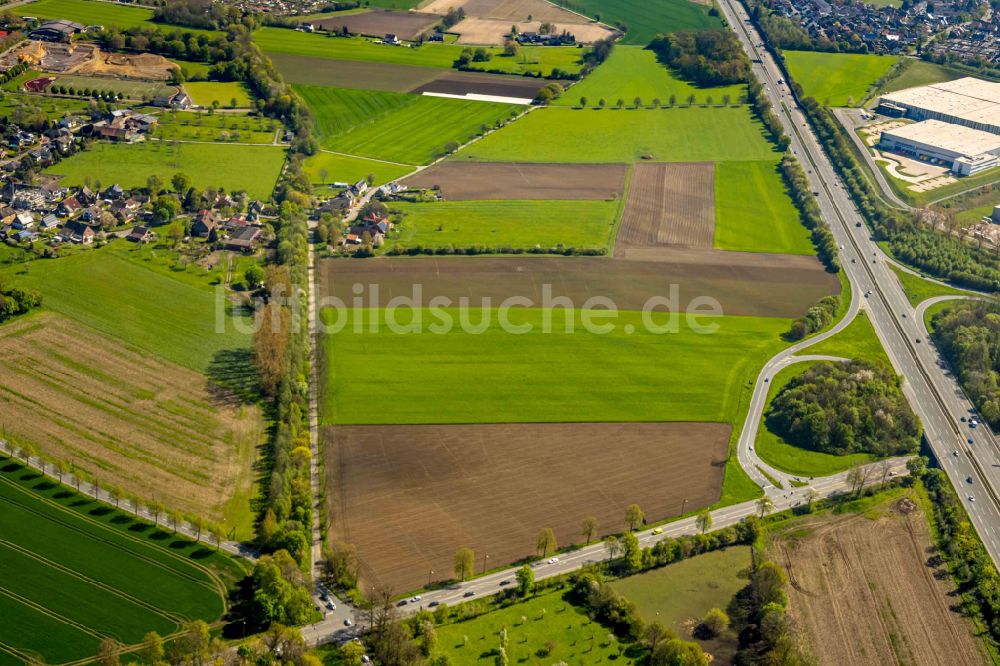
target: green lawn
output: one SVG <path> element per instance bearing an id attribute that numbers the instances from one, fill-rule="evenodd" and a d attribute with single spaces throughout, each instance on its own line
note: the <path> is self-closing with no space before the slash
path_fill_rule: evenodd
<path id="1" fill-rule="evenodd" d="M 750 546 L 733 546 L 725 549 L 699 555 L 647 572 L 614 581 L 611 586 L 628 600 L 635 603 L 641 617 L 648 623 L 658 621 L 686 640 L 693 620 L 700 620 L 713 606 L 725 610 L 730 600 L 747 582 L 737 574 L 750 565 Z"/>
<path id="2" fill-rule="evenodd" d="M 607 248 L 615 224 L 619 206 L 617 201 L 449 201 L 430 203 L 391 203 L 390 207 L 406 214 L 402 225 L 390 235 L 388 246 L 397 245 L 405 247 L 467 247 L 471 246 L 529 248 L 536 246 L 550 248 L 559 245 L 578 248 Z"/>
<path id="3" fill-rule="evenodd" d="M 369 39 L 332 37 L 316 33 L 305 33 L 283 28 L 265 27 L 254 32 L 253 39 L 263 51 L 351 61 L 365 61 L 450 69 L 465 47 L 455 44 L 427 43 L 418 47 L 380 45 Z M 486 49 L 493 56 L 488 62 L 470 63 L 470 67 L 486 70 L 498 70 L 512 74 L 539 73 L 546 77 L 556 68 L 570 72 L 578 72 L 581 68 L 580 59 L 584 50 L 573 47 L 521 47 L 517 56 L 502 56 L 503 48 L 491 47 Z"/>
<path id="4" fill-rule="evenodd" d="M 225 611 L 225 590 L 242 575 L 242 568 L 232 560 L 205 547 L 177 537 L 46 480 L 9 459 L 0 457 L 0 534 L 0 566 L 9 574 L 0 581 L 0 610 L 6 620 L 0 624 L 0 643 L 22 652 L 22 656 L 51 664 L 86 658 L 95 654 L 100 636 L 109 636 L 125 644 L 138 643 L 149 629 L 167 635 L 180 628 L 183 622 L 199 618 L 214 623 Z M 20 660 L 4 657 L 4 663 L 16 663 Z"/>
<path id="5" fill-rule="evenodd" d="M 646 45 L 659 33 L 665 33 L 688 30 L 720 29 L 724 27 L 720 19 L 709 14 L 710 6 L 694 3 L 686 0 L 569 0 L 566 4 L 573 9 L 597 18 L 608 24 L 623 23 L 628 29 L 623 41 L 628 44 Z"/>
<path id="6" fill-rule="evenodd" d="M 787 442 L 767 427 L 766 423 L 762 423 L 755 441 L 755 450 L 762 459 L 770 465 L 787 473 L 807 477 L 832 475 L 876 459 L 868 453 L 847 454 L 843 456 L 808 450 Z M 807 371 L 816 362 L 803 362 L 783 369 L 771 378 L 767 404 L 764 414 L 766 418 L 772 400 L 792 379 Z"/>
<path id="7" fill-rule="evenodd" d="M 433 655 L 446 655 L 452 664 L 494 664 L 501 629 L 506 628 L 508 637 L 507 656 L 511 664 L 525 663 L 620 664 L 636 663 L 627 656 L 619 657 L 618 642 L 608 629 L 594 622 L 583 612 L 562 599 L 562 593 L 556 590 L 480 616 L 471 620 L 437 627 L 437 648 Z M 538 651 L 544 649 L 549 641 L 553 647 L 551 653 L 544 656 Z"/>
<path id="8" fill-rule="evenodd" d="M 929 281 L 900 269 L 892 264 L 888 264 L 896 275 L 911 305 L 916 306 L 923 301 L 936 296 L 953 295 L 959 295 L 976 296 L 971 292 Z"/>
<path id="9" fill-rule="evenodd" d="M 809 347 L 800 352 L 805 355 L 826 355 L 877 362 L 887 365 L 891 365 L 889 360 L 884 351 L 867 314 L 862 310 L 850 324 L 842 331 L 834 336 Z"/>
<path id="10" fill-rule="evenodd" d="M 886 92 L 927 85 L 951 80 L 968 76 L 964 72 L 941 65 L 913 58 L 904 58 L 899 73 L 890 80 L 882 89 Z"/>
<path id="11" fill-rule="evenodd" d="M 78 91 L 90 89 L 114 93 L 135 100 L 151 100 L 157 96 L 174 92 L 175 88 L 166 84 L 135 80 L 130 80 L 71 75 L 57 75 L 53 85 L 61 85 L 68 88 L 72 87 Z"/>
<path id="12" fill-rule="evenodd" d="M 32 80 L 40 76 L 40 72 L 30 69 L 23 72 L 2 85 L 3 90 L 14 92 L 23 92 L 22 86 L 28 81 Z"/>
<path id="13" fill-rule="evenodd" d="M 219 106 L 229 108 L 247 108 L 253 106 L 253 99 L 244 85 L 239 82 L 188 82 L 183 85 L 185 89 L 191 97 L 195 104 L 206 107 L 212 106 L 214 102 L 218 102 Z M 235 106 L 231 103 L 234 99 L 236 102 Z"/>
<path id="14" fill-rule="evenodd" d="M 429 162 L 445 153 L 445 146 L 451 142 L 462 144 L 482 131 L 483 126 L 488 128 L 520 111 L 521 106 L 396 93 L 366 91 L 314 86 L 294 86 L 313 113 L 319 142 L 325 148 L 337 152 L 407 164 L 421 164 Z"/>
<path id="15" fill-rule="evenodd" d="M 684 104 L 691 94 L 695 95 L 699 103 L 704 103 L 710 95 L 714 103 L 721 104 L 725 95 L 729 95 L 732 103 L 738 103 L 745 93 L 745 86 L 739 85 L 702 88 L 691 84 L 673 75 L 671 71 L 659 62 L 654 52 L 637 46 L 615 46 L 610 57 L 583 80 L 573 86 L 553 104 L 561 106 L 579 106 L 581 97 L 586 97 L 588 106 L 595 107 L 601 98 L 609 105 L 614 105 L 618 99 L 623 99 L 629 106 L 637 96 L 648 106 L 656 98 L 665 106 L 673 94 L 677 104 Z"/>
<path id="16" fill-rule="evenodd" d="M 473 308 L 461 316 L 475 325 L 487 319 L 488 327 L 481 333 L 464 332 L 457 311 L 447 310 L 456 325 L 448 334 L 436 334 L 428 327 L 440 321 L 432 310 L 421 310 L 423 333 L 396 335 L 385 324 L 384 311 L 341 312 L 342 330 L 329 332 L 324 341 L 328 361 L 326 388 L 322 405 L 323 423 L 364 424 L 608 421 L 697 421 L 734 422 L 742 410 L 741 393 L 765 361 L 785 345 L 779 337 L 791 323 L 781 318 L 725 317 L 714 320 L 720 326 L 716 333 L 704 336 L 682 326 L 680 332 L 661 336 L 647 331 L 638 312 L 619 312 L 611 334 L 589 334 L 577 324 L 576 332 L 567 332 L 557 316 L 553 332 L 543 332 L 543 310 L 515 308 L 509 313 L 512 323 L 530 323 L 535 328 L 528 334 L 507 333 L 500 327 L 496 311 Z M 380 331 L 355 332 L 354 318 L 381 318 Z M 323 310 L 324 321 L 335 330 L 336 311 Z M 359 373 L 358 360 L 364 358 L 364 371 Z M 398 321 L 408 321 L 405 313 L 397 313 Z M 626 324 L 633 324 L 635 333 L 626 333 Z"/>
<path id="17" fill-rule="evenodd" d="M 371 174 L 375 175 L 374 184 L 380 185 L 401 177 L 411 172 L 413 168 L 362 158 L 339 155 L 326 152 L 320 152 L 308 157 L 303 164 L 303 169 L 313 183 L 317 184 L 339 182 L 353 183 Z"/>
<path id="18" fill-rule="evenodd" d="M 805 95 L 814 97 L 819 103 L 831 106 L 853 106 L 861 103 L 877 80 L 884 76 L 899 59 L 898 57 L 863 54 L 849 54 L 803 51 L 784 51 L 783 55 L 790 73 L 794 80 L 803 88 Z"/>
<path id="19" fill-rule="evenodd" d="M 25 106 L 37 107 L 43 111 L 49 119 L 58 120 L 66 113 L 85 113 L 89 105 L 89 100 L 76 99 L 48 98 L 23 94 L 5 94 L 0 101 L 0 116 L 9 117 L 15 109 Z"/>
<path id="20" fill-rule="evenodd" d="M 43 306 L 77 320 L 86 325 L 198 372 L 204 372 L 218 353 L 224 350 L 244 349 L 250 346 L 250 333 L 236 330 L 236 320 L 216 310 L 226 307 L 200 269 L 179 267 L 174 271 L 159 255 L 171 256 L 169 251 L 137 246 L 124 240 L 104 248 L 81 252 L 66 257 L 27 264 L 28 273 L 19 272 L 12 277 L 18 285 L 39 290 L 44 296 Z M 222 318 L 225 330 L 217 331 L 217 316 Z M 8 274 L 18 271 L 18 266 L 1 269 Z"/>
<path id="21" fill-rule="evenodd" d="M 171 61 L 179 65 L 187 78 L 195 76 L 207 77 L 213 65 L 205 62 L 197 62 L 175 58 L 172 58 Z"/>
<path id="22" fill-rule="evenodd" d="M 135 27 L 153 28 L 166 32 L 177 31 L 211 35 L 220 33 L 213 31 L 155 23 L 151 20 L 153 13 L 152 9 L 96 0 L 39 0 L 20 6 L 17 10 L 17 14 L 34 16 L 44 19 L 66 19 L 79 22 L 85 25 L 102 25 L 106 27 L 114 26 L 124 29 Z"/>
<path id="23" fill-rule="evenodd" d="M 273 143 L 276 131 L 282 126 L 278 121 L 261 116 L 254 117 L 228 113 L 209 115 L 205 113 L 178 111 L 170 111 L 158 115 L 159 122 L 153 134 L 156 138 L 166 140 L 248 143 Z"/>
<path id="24" fill-rule="evenodd" d="M 656 161 L 740 161 L 763 160 L 774 162 L 779 156 L 764 134 L 762 125 L 752 118 L 747 108 L 710 108 L 692 107 L 660 110 L 630 109 L 579 110 L 568 108 L 544 108 L 533 111 L 523 118 L 488 136 L 460 153 L 462 158 L 486 161 L 588 162 L 594 163 L 633 162 L 646 158 Z"/>
<path id="25" fill-rule="evenodd" d="M 266 199 L 270 197 L 285 157 L 285 149 L 278 147 L 248 146 L 244 145 L 172 143 L 154 141 L 129 145 L 97 143 L 47 169 L 48 173 L 64 176 L 60 183 L 67 186 L 83 184 L 85 179 L 106 185 L 117 183 L 126 188 L 145 186 L 148 176 L 155 173 L 167 182 L 176 172 L 185 172 L 191 179 L 193 185 L 199 188 L 222 187 L 231 192 L 245 190 L 251 197 Z"/>
<path id="26" fill-rule="evenodd" d="M 716 219 L 714 246 L 719 249 L 736 251 L 767 252 L 810 255 L 815 254 L 810 233 L 801 222 L 799 214 L 788 194 L 776 164 L 772 162 L 717 162 L 715 175 Z"/>

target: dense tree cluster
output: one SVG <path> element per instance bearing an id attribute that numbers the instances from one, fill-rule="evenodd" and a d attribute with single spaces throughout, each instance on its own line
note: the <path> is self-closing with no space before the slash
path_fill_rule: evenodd
<path id="1" fill-rule="evenodd" d="M 830 272 L 838 272 L 840 268 L 838 256 L 838 248 L 835 238 L 824 220 L 800 163 L 791 156 L 786 154 L 783 158 L 779 168 L 789 189 L 789 192 L 799 211 L 803 224 L 811 231 L 811 239 L 817 251 L 818 256 Z"/>
<path id="2" fill-rule="evenodd" d="M 0 323 L 18 315 L 26 313 L 31 310 L 41 306 L 42 298 L 41 294 L 32 290 L 9 286 L 0 280 Z"/>
<path id="3" fill-rule="evenodd" d="M 319 614 L 312 601 L 307 578 L 300 569 L 298 564 L 285 550 L 280 550 L 271 555 L 262 556 L 255 565 L 252 576 L 254 585 L 251 618 L 256 626 L 269 626 L 274 623 L 289 625 L 299 625 L 319 619 Z"/>
<path id="4" fill-rule="evenodd" d="M 794 321 L 788 334 L 788 338 L 795 340 L 800 340 L 811 334 L 826 328 L 832 321 L 839 306 L 840 300 L 838 296 L 827 296 L 822 298 L 807 311 L 806 315 Z"/>
<path id="5" fill-rule="evenodd" d="M 669 66 L 680 73 L 683 77 L 705 87 L 743 83 L 750 79 L 750 62 L 734 32 L 727 30 L 705 30 L 701 31 L 678 32 L 667 35 L 658 35 L 648 46 Z"/>
<path id="6" fill-rule="evenodd" d="M 210 30 L 223 29 L 233 24 L 240 23 L 245 20 L 244 12 L 236 6 L 220 3 L 215 3 L 210 0 L 172 0 L 168 3 L 164 3 L 155 9 L 152 20 L 155 22 L 181 25 Z M 252 28 L 254 23 L 250 23 L 248 27 Z"/>
<path id="7" fill-rule="evenodd" d="M 768 427 L 791 443 L 807 449 L 839 455 L 864 452 L 882 456 L 915 453 L 919 447 L 921 428 L 901 391 L 900 380 L 891 369 L 880 364 L 857 361 L 840 363 L 830 362 L 819 363 L 789 382 L 774 399 L 766 417 Z"/>
<path id="8" fill-rule="evenodd" d="M 932 319 L 932 335 L 943 356 L 947 359 L 963 388 L 986 420 L 994 427 L 1000 426 L 1000 305 L 990 302 L 975 301 L 957 304 L 950 308 L 936 314 Z"/>

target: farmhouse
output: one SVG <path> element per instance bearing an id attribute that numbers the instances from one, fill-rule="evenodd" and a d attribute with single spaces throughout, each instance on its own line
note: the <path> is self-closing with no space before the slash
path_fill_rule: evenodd
<path id="1" fill-rule="evenodd" d="M 225 247 L 229 250 L 247 253 L 252 253 L 257 247 L 261 234 L 261 227 L 245 227 L 235 232 L 226 240 Z"/>
<path id="2" fill-rule="evenodd" d="M 127 240 L 143 244 L 156 240 L 157 236 L 156 232 L 144 226 L 135 226 L 126 237 Z"/>
<path id="3" fill-rule="evenodd" d="M 935 160 L 949 164 L 952 172 L 958 175 L 967 176 L 995 167 L 1000 162 L 1000 135 L 995 134 L 937 120 L 927 120 L 882 132 L 879 147 L 884 150 L 898 152 L 925 160 Z"/>
<path id="4" fill-rule="evenodd" d="M 884 115 L 909 118 L 919 121 L 933 119 L 1000 135 L 1000 84 L 969 77 L 951 81 L 912 88 L 882 95 L 879 100 L 878 112 Z"/>
<path id="5" fill-rule="evenodd" d="M 81 33 L 85 30 L 85 26 L 79 23 L 62 19 L 47 21 L 34 30 L 29 33 L 29 38 L 37 41 L 56 42 L 71 42 L 73 35 Z"/>
<path id="6" fill-rule="evenodd" d="M 191 228 L 191 235 L 198 237 L 208 237 L 211 233 L 218 225 L 214 218 L 214 214 L 211 210 L 204 210 L 199 211 Z"/>

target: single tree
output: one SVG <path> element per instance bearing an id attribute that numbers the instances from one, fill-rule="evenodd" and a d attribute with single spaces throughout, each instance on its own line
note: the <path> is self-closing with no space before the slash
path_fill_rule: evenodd
<path id="1" fill-rule="evenodd" d="M 516 575 L 518 583 L 518 591 L 521 597 L 527 596 L 532 591 L 534 583 L 534 571 L 529 565 L 524 565 L 517 570 Z"/>
<path id="2" fill-rule="evenodd" d="M 756 500 L 756 506 L 761 518 L 763 518 L 766 514 L 771 512 L 774 508 L 774 503 L 772 499 L 766 495 Z"/>
<path id="3" fill-rule="evenodd" d="M 808 511 L 812 511 L 815 501 L 819 498 L 820 494 L 813 488 L 809 488 L 806 494 L 806 504 Z"/>
<path id="4" fill-rule="evenodd" d="M 264 275 L 264 271 L 258 264 L 252 264 L 244 271 L 244 278 L 247 285 L 250 289 L 256 289 L 263 283 Z"/>
<path id="5" fill-rule="evenodd" d="M 221 543 L 224 539 L 224 530 L 222 526 L 218 524 L 213 524 L 210 529 L 211 535 L 216 546 L 217 552 L 221 547 Z"/>
<path id="6" fill-rule="evenodd" d="M 616 558 L 621 551 L 621 543 L 618 538 L 612 535 L 609 535 L 604 538 L 604 547 L 608 554 L 608 558 L 612 560 Z"/>
<path id="7" fill-rule="evenodd" d="M 153 516 L 154 520 L 154 525 L 158 525 L 158 521 L 159 517 L 163 512 L 165 508 L 162 502 L 156 501 L 158 500 L 154 500 L 148 503 L 147 508 L 149 512 Z"/>
<path id="8" fill-rule="evenodd" d="M 580 99 L 580 107 L 582 108 L 586 108 L 587 104 L 587 99 L 585 96 L 581 96 Z"/>
<path id="9" fill-rule="evenodd" d="M 671 94 L 668 100 L 668 103 L 670 107 L 672 107 L 676 106 L 677 100 L 677 98 L 675 94 Z"/>
<path id="10" fill-rule="evenodd" d="M 629 530 L 634 530 L 644 523 L 645 518 L 642 510 L 638 504 L 633 503 L 626 508 L 624 521 Z"/>
<path id="11" fill-rule="evenodd" d="M 918 456 L 909 459 L 906 464 L 907 470 L 914 479 L 918 479 L 922 477 L 926 471 L 928 462 L 927 458 L 923 456 Z"/>
<path id="12" fill-rule="evenodd" d="M 718 608 L 711 608 L 702 620 L 700 624 L 701 629 L 709 636 L 714 638 L 722 634 L 729 627 L 730 619 L 726 613 Z"/>
<path id="13" fill-rule="evenodd" d="M 557 550 L 557 543 L 553 528 L 544 528 L 538 532 L 536 543 L 536 548 L 540 556 L 545 557 L 552 551 Z"/>
<path id="14" fill-rule="evenodd" d="M 200 516 L 194 516 L 190 521 L 191 527 L 195 528 L 196 534 L 196 540 L 200 540 L 203 531 L 206 527 L 207 523 L 206 519 Z"/>
<path id="15" fill-rule="evenodd" d="M 731 95 L 727 94 L 724 94 L 722 98 L 722 102 L 724 106 L 729 106 L 731 99 Z"/>
<path id="16" fill-rule="evenodd" d="M 600 98 L 598 102 L 598 107 L 601 109 L 605 108 L 606 104 L 606 102 L 604 98 Z"/>
<path id="17" fill-rule="evenodd" d="M 144 635 L 141 647 L 137 654 L 140 657 L 141 663 L 153 666 L 163 661 L 165 654 L 163 639 L 156 631 L 150 631 Z"/>
<path id="18" fill-rule="evenodd" d="M 593 516 L 588 516 L 582 521 L 581 528 L 581 533 L 585 543 L 590 543 L 593 539 L 596 533 L 598 526 L 597 518 Z"/>
<path id="19" fill-rule="evenodd" d="M 101 666 L 120 666 L 120 656 L 121 646 L 113 638 L 104 638 L 99 645 L 97 656 L 97 663 Z"/>
<path id="20" fill-rule="evenodd" d="M 629 531 L 623 534 L 621 538 L 621 542 L 623 551 L 623 558 L 625 566 L 630 573 L 638 572 L 642 567 L 642 550 L 637 537 L 634 532 Z"/>
<path id="21" fill-rule="evenodd" d="M 163 186 L 163 181 L 157 174 L 150 174 L 147 178 L 147 187 L 151 196 L 155 196 L 159 194 Z"/>
<path id="22" fill-rule="evenodd" d="M 687 98 L 688 107 L 689 106 L 693 106 L 696 100 L 695 94 L 691 93 Z"/>
<path id="23" fill-rule="evenodd" d="M 616 103 L 616 109 L 621 109 L 624 107 L 625 103 L 623 99 L 619 98 Z"/>
<path id="24" fill-rule="evenodd" d="M 660 98 L 653 98 L 652 103 L 653 108 L 657 108 L 661 106 L 661 102 Z"/>
<path id="25" fill-rule="evenodd" d="M 701 533 L 703 534 L 709 530 L 712 526 L 712 516 L 709 509 L 705 508 L 696 515 L 696 524 Z"/>
<path id="26" fill-rule="evenodd" d="M 454 572 L 456 577 L 463 581 L 473 574 L 474 566 L 474 552 L 469 548 L 461 548 L 455 552 L 454 561 Z"/>
<path id="27" fill-rule="evenodd" d="M 182 520 L 182 516 L 181 512 L 177 510 L 172 509 L 167 511 L 168 520 L 172 527 L 172 531 L 176 534 L 178 525 Z"/>

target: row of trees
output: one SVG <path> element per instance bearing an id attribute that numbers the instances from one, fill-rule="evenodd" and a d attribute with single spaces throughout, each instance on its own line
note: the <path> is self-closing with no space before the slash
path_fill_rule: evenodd
<path id="1" fill-rule="evenodd" d="M 800 163 L 793 157 L 786 153 L 781 162 L 780 169 L 791 196 L 799 211 L 802 222 L 810 230 L 811 238 L 819 258 L 830 272 L 839 272 L 840 268 L 837 242 L 822 215 Z"/>
<path id="2" fill-rule="evenodd" d="M 794 320 L 787 336 L 790 340 L 800 340 L 811 334 L 822 330 L 832 322 L 840 303 L 839 296 L 827 296 L 822 298 L 807 311 L 806 315 Z"/>
<path id="3" fill-rule="evenodd" d="M 750 62 L 734 32 L 727 30 L 705 30 L 694 32 L 678 32 L 665 35 L 659 35 L 648 45 L 668 66 L 680 72 L 683 77 L 705 87 L 743 83 L 750 79 Z"/>
<path id="4" fill-rule="evenodd" d="M 842 363 L 828 362 L 819 363 L 793 379 L 776 395 L 766 416 L 767 427 L 791 443 L 807 449 L 839 455 L 863 452 L 879 456 L 898 455 L 917 452 L 922 431 L 919 422 L 902 393 L 900 379 L 889 367 L 864 361 L 850 361 Z"/>
<path id="5" fill-rule="evenodd" d="M 934 315 L 932 319 L 932 336 L 938 348 L 947 360 L 962 386 L 985 419 L 993 427 L 1000 426 L 1000 306 L 993 302 L 975 301 L 956 304 L 948 309 Z"/>

